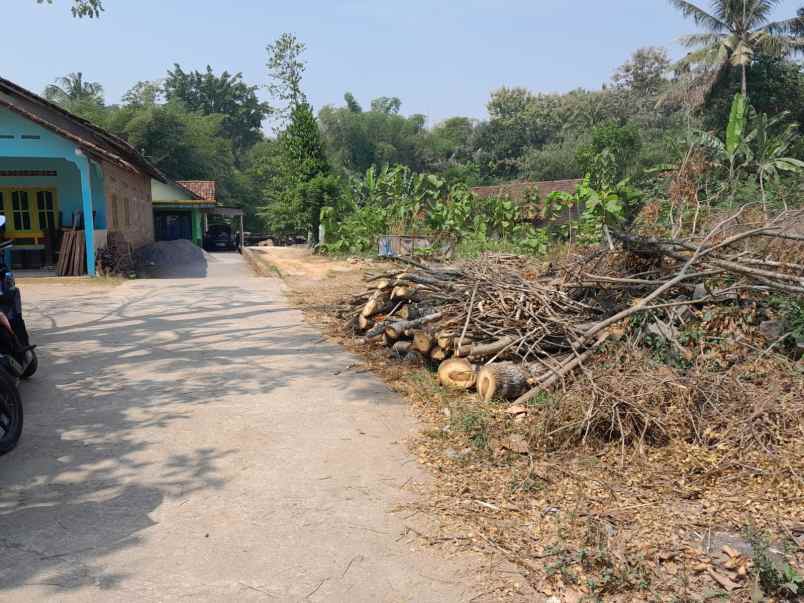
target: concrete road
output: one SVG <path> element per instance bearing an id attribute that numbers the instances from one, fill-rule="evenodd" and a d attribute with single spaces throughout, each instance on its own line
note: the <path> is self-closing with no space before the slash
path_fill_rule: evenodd
<path id="1" fill-rule="evenodd" d="M 22 285 L 31 339 L 40 345 L 40 374 L 21 386 L 26 412 L 23 438 L 18 448 L 0 461 L 0 601 L 249 601 L 457 601 L 470 599 L 477 593 L 469 576 L 476 574 L 472 559 L 444 560 L 400 537 L 408 520 L 393 508 L 406 498 L 404 484 L 423 477 L 401 441 L 414 426 L 403 401 L 370 374 L 351 369 L 357 360 L 303 324 L 301 313 L 287 306 L 278 280 L 253 276 L 238 254 L 217 254 L 205 278 L 132 281 L 117 287 L 92 284 L 46 282 Z"/>

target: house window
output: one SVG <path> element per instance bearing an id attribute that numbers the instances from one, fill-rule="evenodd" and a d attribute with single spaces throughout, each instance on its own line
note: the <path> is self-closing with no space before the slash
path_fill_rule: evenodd
<path id="1" fill-rule="evenodd" d="M 53 191 L 36 191 L 39 229 L 46 232 L 50 227 L 56 228 L 55 204 Z"/>
<path id="2" fill-rule="evenodd" d="M 12 192 L 12 208 L 14 229 L 17 231 L 28 231 L 32 230 L 31 221 L 31 208 L 30 208 L 28 191 L 20 190 Z"/>

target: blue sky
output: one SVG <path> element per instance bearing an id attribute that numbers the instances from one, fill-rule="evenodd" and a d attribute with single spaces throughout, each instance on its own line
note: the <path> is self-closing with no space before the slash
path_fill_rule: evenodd
<path id="1" fill-rule="evenodd" d="M 402 112 L 426 114 L 431 124 L 451 115 L 483 116 L 490 91 L 501 86 L 524 86 L 540 92 L 564 91 L 579 87 L 599 88 L 636 48 L 651 45 L 667 47 L 675 57 L 681 52 L 674 40 L 695 29 L 663 0 L 408 0 L 401 3 L 377 0 L 302 0 L 278 2 L 270 0 L 104 0 L 107 11 L 100 20 L 74 20 L 69 14 L 70 0 L 56 0 L 53 6 L 35 4 L 35 0 L 2 0 L 3 33 L 0 37 L 0 74 L 38 93 L 56 77 L 76 70 L 105 86 L 109 102 L 116 102 L 135 81 L 161 78 L 176 61 L 185 69 L 211 67 L 243 73 L 248 83 L 266 85 L 265 46 L 283 32 L 292 32 L 307 44 L 308 67 L 303 86 L 316 109 L 328 103 L 342 104 L 343 93 L 350 90 L 365 107 L 376 96 L 399 96 L 402 100 Z M 801 0 L 784 0 L 777 16 L 792 16 Z"/>

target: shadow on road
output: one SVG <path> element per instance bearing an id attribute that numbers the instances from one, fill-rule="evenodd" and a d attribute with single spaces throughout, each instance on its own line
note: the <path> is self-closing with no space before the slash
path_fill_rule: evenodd
<path id="1" fill-rule="evenodd" d="M 339 348 L 322 342 L 317 334 L 299 325 L 297 313 L 239 286 L 215 286 L 208 280 L 154 286 L 136 282 L 124 293 L 95 291 L 67 296 L 56 287 L 46 291 L 27 308 L 33 339 L 40 347 L 40 375 L 21 386 L 26 415 L 23 437 L 15 452 L 0 458 L 0 547 L 4 550 L 0 571 L 0 592 L 31 584 L 46 585 L 56 592 L 76 589 L 90 583 L 107 589 L 126 580 L 126 575 L 105 573 L 103 557 L 137 545 L 154 522 L 153 514 L 166 500 L 183 500 L 193 493 L 221 490 L 226 482 L 219 467 L 237 452 L 237 441 L 202 444 L 176 426 L 192 423 L 193 414 L 210 405 L 225 418 L 225 409 L 218 409 L 221 396 L 250 396 L 282 388 L 295 379 L 315 378 L 325 371 L 345 368 L 332 365 Z M 378 393 L 376 385 L 364 386 L 344 385 L 347 397 L 357 399 Z M 286 357 L 304 361 L 284 364 L 273 360 Z"/>

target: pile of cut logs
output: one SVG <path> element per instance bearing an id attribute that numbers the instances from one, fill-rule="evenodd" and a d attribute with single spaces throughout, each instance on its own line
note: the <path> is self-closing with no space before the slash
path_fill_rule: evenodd
<path id="1" fill-rule="evenodd" d="M 368 276 L 368 289 L 342 306 L 339 315 L 350 331 L 367 342 L 382 341 L 393 357 L 410 362 L 427 362 L 437 365 L 439 381 L 448 388 L 475 389 L 483 400 L 503 399 L 525 402 L 559 382 L 591 356 L 604 341 L 622 332 L 621 323 L 637 312 L 661 312 L 687 304 L 730 303 L 739 295 L 766 295 L 770 291 L 798 295 L 804 294 L 804 265 L 797 261 L 769 259 L 767 246 L 762 246 L 762 255 L 751 250 L 750 241 L 778 241 L 786 255 L 794 247 L 801 251 L 804 236 L 789 233 L 785 226 L 791 216 L 802 218 L 801 212 L 791 212 L 761 226 L 739 222 L 739 213 L 720 223 L 704 237 L 685 240 L 659 240 L 620 235 L 621 248 L 595 252 L 560 270 L 549 269 L 536 273 L 525 269 L 518 256 L 488 256 L 456 266 L 432 266 L 406 259 L 400 268 Z M 623 258 L 632 260 L 633 269 L 624 268 Z"/>
<path id="2" fill-rule="evenodd" d="M 523 276 L 517 256 L 489 256 L 456 268 L 432 267 L 410 262 L 408 268 L 371 276 L 368 291 L 353 298 L 344 314 L 353 330 L 368 340 L 382 340 L 394 357 L 410 362 L 432 362 L 438 364 L 439 381 L 447 387 L 458 389 L 476 388 L 483 399 L 513 399 L 524 394 L 536 386 L 551 383 L 576 366 L 585 342 L 584 331 L 599 313 L 594 307 L 573 299 L 566 291 L 550 283 L 551 277 L 528 280 Z"/>

